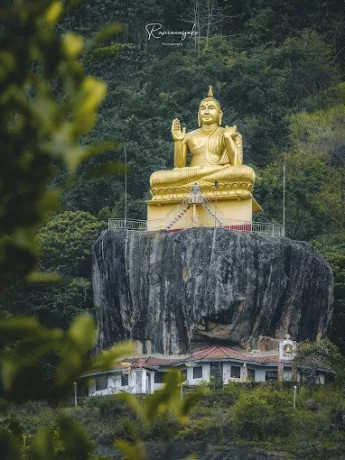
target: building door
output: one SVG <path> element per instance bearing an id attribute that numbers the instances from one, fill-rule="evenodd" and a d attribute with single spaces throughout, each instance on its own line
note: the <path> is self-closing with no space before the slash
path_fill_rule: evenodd
<path id="1" fill-rule="evenodd" d="M 147 394 L 151 394 L 151 373 L 148 373 L 147 371 L 146 376 L 146 390 Z"/>
<path id="2" fill-rule="evenodd" d="M 223 385 L 223 363 L 219 361 L 215 361 L 217 362 L 211 362 L 210 365 L 210 376 L 215 378 L 215 387 L 220 389 Z"/>
<path id="3" fill-rule="evenodd" d="M 142 371 L 137 371 L 136 374 L 136 392 L 137 394 L 141 394 L 143 392 L 142 389 Z"/>

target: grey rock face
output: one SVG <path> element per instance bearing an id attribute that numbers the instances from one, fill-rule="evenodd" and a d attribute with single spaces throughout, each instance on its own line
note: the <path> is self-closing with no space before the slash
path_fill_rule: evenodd
<path id="1" fill-rule="evenodd" d="M 300 341 L 308 338 L 313 340 L 326 334 L 330 324 L 332 313 L 332 293 L 333 277 L 329 265 L 318 256 L 308 244 L 287 239 L 235 232 L 220 228 L 193 228 L 176 233 L 156 232 L 139 232 L 111 229 L 104 231 L 95 243 L 93 250 L 93 278 L 94 298 L 100 331 L 99 338 L 99 348 L 105 348 L 118 341 L 129 338 L 152 344 L 152 351 L 163 353 L 186 353 L 195 341 L 211 342 L 217 341 L 227 345 L 239 344 L 247 348 L 256 347 L 260 335 L 282 339 L 287 332 L 293 339 Z"/>

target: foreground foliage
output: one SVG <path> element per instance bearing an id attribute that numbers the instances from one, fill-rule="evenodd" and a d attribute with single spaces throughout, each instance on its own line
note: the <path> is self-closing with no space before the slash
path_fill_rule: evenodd
<path id="1" fill-rule="evenodd" d="M 78 407 L 61 407 L 60 417 L 67 416 L 83 427 L 93 446 L 98 445 L 112 447 L 115 439 L 123 438 L 123 442 L 115 444 L 122 449 L 124 458 L 149 458 L 151 452 L 160 452 L 162 458 L 168 458 L 174 452 L 183 452 L 182 457 L 194 451 L 198 452 L 198 458 L 205 459 L 209 453 L 223 452 L 225 456 L 235 445 L 243 447 L 243 456 L 246 448 L 262 448 L 264 452 L 278 451 L 287 457 L 296 456 L 303 458 L 339 458 L 344 455 L 345 425 L 341 409 L 345 402 L 343 390 L 336 386 L 298 386 L 296 409 L 293 409 L 293 383 L 276 384 L 243 384 L 231 383 L 220 390 L 210 390 L 193 408 L 189 419 L 182 427 L 176 414 L 165 412 L 166 404 L 160 406 L 163 412 L 157 411 L 154 418 L 148 424 L 142 415 L 152 406 L 153 396 L 141 397 L 139 406 L 141 415 L 125 399 L 115 396 L 91 397 L 81 401 Z M 23 436 L 26 436 L 26 453 L 31 452 L 35 447 L 34 439 L 41 422 L 45 424 L 51 432 L 55 432 L 54 447 L 62 452 L 62 443 L 55 419 L 54 411 L 44 404 L 30 402 L 19 406 L 1 402 L 2 414 L 2 425 L 14 424 L 16 418 L 21 421 L 17 424 L 20 444 L 23 445 Z M 194 394 L 194 390 L 189 389 L 188 394 Z"/>
<path id="2" fill-rule="evenodd" d="M 70 213 L 54 217 L 38 235 L 40 246 L 45 250 L 40 269 L 49 270 L 43 274 L 34 271 L 38 252 L 36 233 L 46 215 L 56 210 L 58 191 L 51 191 L 48 186 L 55 166 L 64 166 L 70 178 L 82 161 L 93 156 L 113 144 L 84 146 L 78 143 L 81 136 L 88 132 L 95 122 L 97 109 L 105 94 L 106 84 L 85 75 L 80 59 L 84 40 L 79 36 L 69 33 L 58 35 L 54 27 L 68 2 L 56 1 L 39 1 L 27 2 L 19 0 L 10 8 L 0 12 L 1 27 L 0 74 L 0 134 L 5 143 L 1 158 L 0 247 L 0 285 L 8 289 L 8 282 L 53 281 L 60 275 L 88 274 L 90 252 L 85 247 L 96 235 L 101 226 L 94 217 L 83 213 Z M 55 406 L 65 400 L 72 392 L 74 381 L 84 372 L 102 370 L 115 366 L 120 357 L 131 352 L 133 348 L 128 344 L 120 344 L 95 356 L 91 354 L 97 335 L 96 325 L 91 315 L 85 314 L 77 317 L 66 331 L 55 328 L 45 328 L 34 317 L 16 316 L 0 320 L 0 379 L 2 396 L 9 401 L 23 402 L 32 399 L 45 400 Z M 62 411 L 54 410 L 48 424 L 32 424 L 35 428 L 28 441 L 28 432 L 23 430 L 23 421 L 11 414 L 0 418 L 0 450 L 2 460 L 14 460 L 26 458 L 41 460 L 56 459 L 88 459 L 93 455 L 93 446 L 82 426 Z M 172 410 L 182 424 L 198 398 L 195 394 L 176 405 L 180 382 L 177 373 L 171 372 L 164 389 L 154 395 L 146 407 L 145 422 L 151 423 L 159 412 L 168 413 Z M 118 439 L 118 448 L 124 452 L 127 458 L 138 458 L 138 439 L 134 444 Z M 121 30 L 116 26 L 109 26 L 87 44 L 90 51 L 96 44 Z M 68 238 L 69 254 L 61 252 L 56 248 L 67 243 Z M 131 405 L 141 411 L 140 401 L 130 398 Z M 8 291 L 2 290 L 2 301 L 6 302 Z M 45 369 L 50 366 L 49 376 Z M 13 313 L 6 310 L 7 317 Z"/>
<path id="3" fill-rule="evenodd" d="M 1 64 L 0 83 L 0 136 L 2 140 L 0 206 L 0 269 L 3 279 L 27 276 L 34 266 L 37 251 L 34 239 L 37 228 L 45 214 L 50 212 L 57 206 L 57 192 L 46 187 L 52 175 L 54 163 L 60 161 L 64 163 L 71 174 L 75 171 L 80 161 L 91 154 L 93 150 L 77 144 L 78 139 L 94 126 L 98 106 L 105 95 L 106 87 L 103 82 L 85 75 L 81 64 L 78 60 L 83 47 L 83 38 L 71 33 L 58 36 L 53 29 L 63 10 L 63 2 L 53 1 L 43 3 L 17 1 L 13 7 L 0 12 L 2 30 L 0 60 Z"/>

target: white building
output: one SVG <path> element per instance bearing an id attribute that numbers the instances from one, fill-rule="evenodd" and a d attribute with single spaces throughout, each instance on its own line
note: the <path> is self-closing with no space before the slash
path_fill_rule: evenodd
<path id="1" fill-rule="evenodd" d="M 88 395 L 93 396 L 115 394 L 125 392 L 135 394 L 150 394 L 163 386 L 164 374 L 166 371 L 177 363 L 181 361 L 181 356 L 173 358 L 166 355 L 147 356 L 132 357 L 123 362 L 119 366 L 104 372 L 96 372 L 83 375 L 81 379 L 88 379 Z"/>
<path id="2" fill-rule="evenodd" d="M 162 387 L 164 380 L 164 373 L 171 368 L 178 368 L 184 376 L 185 385 L 197 385 L 205 383 L 213 383 L 218 386 L 222 386 L 230 382 L 264 382 L 272 380 L 293 381 L 301 382 L 305 380 L 308 374 L 308 369 L 295 365 L 293 359 L 296 349 L 296 343 L 287 338 L 279 343 L 279 351 L 270 351 L 266 352 L 258 351 L 247 352 L 235 350 L 222 346 L 215 346 L 204 349 L 185 356 L 155 355 L 135 357 L 128 358 L 117 367 L 106 371 L 87 374 L 82 376 L 81 380 L 88 380 L 88 395 L 106 395 L 124 392 L 136 394 L 150 394 Z M 334 372 L 329 369 L 320 368 L 315 369 L 316 383 L 324 384 L 326 375 Z"/>

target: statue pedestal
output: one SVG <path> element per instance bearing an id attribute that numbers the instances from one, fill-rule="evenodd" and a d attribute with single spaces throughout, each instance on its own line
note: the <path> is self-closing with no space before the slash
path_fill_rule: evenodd
<path id="1" fill-rule="evenodd" d="M 152 174 L 151 179 L 151 190 L 152 200 L 148 202 L 147 230 L 152 231 L 165 229 L 170 231 L 194 227 L 224 227 L 242 230 L 251 230 L 253 212 L 262 210 L 253 197 L 252 192 L 255 179 L 255 173 L 252 168 L 244 165 L 235 166 L 225 165 L 223 166 L 215 166 L 175 168 L 171 171 L 159 171 Z M 214 181 L 206 180 L 204 176 L 212 176 L 216 178 Z M 177 182 L 167 185 L 172 179 Z M 182 183 L 188 180 L 191 182 Z"/>
<path id="2" fill-rule="evenodd" d="M 153 231 L 166 229 L 171 231 L 194 227 L 224 227 L 241 230 L 251 229 L 253 211 L 261 211 L 260 207 L 250 193 L 247 193 L 242 196 L 230 195 L 227 197 L 219 197 L 215 194 L 214 198 L 208 198 L 201 194 L 199 199 L 193 198 L 192 194 L 186 194 L 183 200 L 152 200 L 147 203 L 147 231 Z"/>

